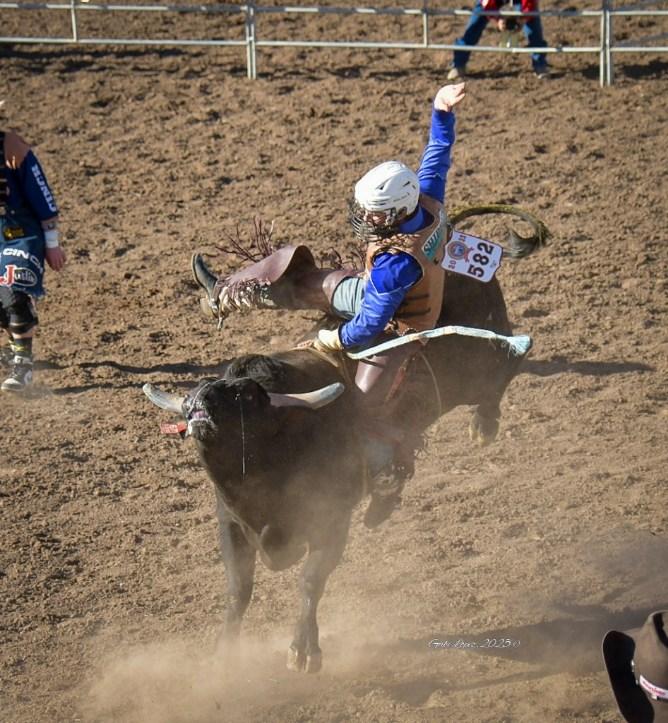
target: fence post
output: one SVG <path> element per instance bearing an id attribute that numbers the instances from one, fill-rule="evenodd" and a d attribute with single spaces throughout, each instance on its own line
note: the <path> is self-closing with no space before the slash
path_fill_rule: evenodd
<path id="1" fill-rule="evenodd" d="M 607 16 L 606 39 L 606 85 L 610 87 L 613 83 L 613 67 L 612 52 L 611 50 L 613 42 L 613 17 L 610 12 L 613 8 L 614 4 L 614 0 L 604 0 L 606 16 Z"/>
<path id="2" fill-rule="evenodd" d="M 75 7 L 76 0 L 70 0 L 70 13 L 71 17 L 72 37 L 73 42 L 78 43 L 78 32 L 76 10 L 76 5 Z"/>
<path id="3" fill-rule="evenodd" d="M 256 41 L 255 4 L 251 3 L 245 6 L 245 27 L 246 41 L 247 63 L 247 77 L 250 79 L 257 79 L 256 62 Z"/>
<path id="4" fill-rule="evenodd" d="M 429 23 L 428 4 L 428 0 L 423 0 L 422 21 L 423 19 L 423 45 L 428 48 L 429 45 Z"/>

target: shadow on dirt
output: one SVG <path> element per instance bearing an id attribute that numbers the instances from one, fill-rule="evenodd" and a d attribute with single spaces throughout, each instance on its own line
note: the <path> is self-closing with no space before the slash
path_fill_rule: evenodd
<path id="1" fill-rule="evenodd" d="M 487 682 L 479 677 L 471 682 L 449 682 L 447 686 L 449 692 L 472 690 L 530 680 L 536 680 L 562 673 L 581 676 L 600 672 L 604 667 L 600 651 L 602 639 L 608 630 L 627 630 L 641 625 L 651 612 L 668 608 L 668 599 L 656 605 L 612 613 L 602 606 L 572 606 L 562 611 L 577 615 L 577 619 L 559 619 L 526 626 L 499 629 L 477 634 L 474 641 L 459 634 L 442 634 L 431 640 L 422 639 L 400 640 L 393 644 L 370 645 L 367 652 L 380 660 L 404 658 L 408 655 L 440 655 L 449 648 L 486 657 L 501 658 L 537 666 L 532 672 L 526 671 L 501 677 L 492 676 Z M 422 675 L 413 679 L 390 684 L 377 681 L 393 698 L 413 706 L 423 705 L 432 694 L 444 687 L 443 675 Z M 518 643 L 517 647 L 480 647 L 480 645 L 499 645 L 506 640 Z"/>
<path id="2" fill-rule="evenodd" d="M 550 359 L 525 361 L 519 373 L 543 377 L 566 373 L 572 373 L 584 376 L 602 377 L 633 372 L 650 372 L 655 371 L 654 367 L 638 362 L 605 362 L 571 361 L 565 357 L 557 356 Z M 128 375 L 147 375 L 161 373 L 179 375 L 190 375 L 198 381 L 203 376 L 222 377 L 229 362 L 225 361 L 209 365 L 184 362 L 166 363 L 149 366 L 139 366 L 120 363 L 112 360 L 104 360 L 96 362 L 82 362 L 75 367 L 85 370 L 93 370 L 107 367 Z M 119 379 L 112 381 L 99 381 L 92 383 L 51 389 L 48 391 L 36 392 L 34 396 L 77 394 L 91 390 L 110 389 L 122 389 L 136 386 L 137 382 L 131 379 Z M 35 370 L 52 370 L 65 371 L 68 367 L 46 360 L 36 361 Z M 187 388 L 193 386 L 193 378 L 181 381 L 172 379 L 166 380 L 171 386 Z"/>
<path id="3" fill-rule="evenodd" d="M 158 373 L 163 373 L 173 375 L 191 375 L 190 379 L 179 381 L 171 378 L 157 382 L 175 387 L 190 388 L 203 377 L 209 376 L 218 377 L 222 376 L 229 362 L 224 361 L 217 364 L 207 365 L 188 363 L 172 363 L 158 364 L 151 366 L 136 366 L 124 364 L 109 360 L 97 362 L 83 362 L 73 367 L 82 370 L 93 370 L 101 368 L 111 368 L 125 375 L 146 375 Z M 105 389 L 124 389 L 137 387 L 139 382 L 129 376 L 124 376 L 110 381 L 104 380 L 58 388 L 49 388 L 39 385 L 35 385 L 28 394 L 24 394 L 25 398 L 38 399 L 49 396 L 61 396 Z M 36 370 L 52 370 L 65 371 L 71 368 L 48 361 L 38 361 L 35 365 Z"/>
<path id="4" fill-rule="evenodd" d="M 144 47 L 133 48 L 118 46 L 94 49 L 90 46 L 71 47 L 67 46 L 52 48 L 42 45 L 14 44 L 0 44 L 0 59 L 13 59 L 22 62 L 25 68 L 36 74 L 59 72 L 65 74 L 83 71 L 107 72 L 121 65 L 133 64 L 129 66 L 133 73 L 145 73 L 149 75 L 156 75 L 156 60 L 167 60 L 174 59 L 188 61 L 204 57 L 207 51 L 203 49 L 164 47 L 152 47 L 149 55 Z M 234 76 L 246 76 L 247 70 L 244 64 L 225 65 L 225 73 Z M 210 65 L 210 54 L 205 58 Z"/>
<path id="5" fill-rule="evenodd" d="M 607 376 L 635 372 L 650 372 L 655 371 L 654 367 L 638 362 L 607 362 L 571 361 L 561 355 L 545 360 L 526 360 L 520 369 L 520 374 L 530 374 L 542 377 L 565 373 L 574 373 L 584 376 Z"/>
<path id="6" fill-rule="evenodd" d="M 614 69 L 615 73 L 619 76 L 634 80 L 657 80 L 668 73 L 668 62 L 662 60 L 654 59 L 644 64 L 622 65 L 616 65 Z"/>
<path id="7" fill-rule="evenodd" d="M 101 367 L 110 367 L 129 374 L 150 374 L 158 372 L 181 374 L 199 374 L 210 375 L 223 374 L 229 362 L 223 361 L 217 364 L 207 365 L 194 364 L 185 362 L 183 363 L 171 363 L 159 364 L 145 367 L 123 364 L 113 361 L 102 361 L 98 362 L 84 362 L 78 365 L 82 369 L 93 369 Z"/>
<path id="8" fill-rule="evenodd" d="M 668 62 L 662 60 L 654 59 L 642 64 L 622 64 L 623 61 L 617 61 L 613 67 L 614 77 L 628 79 L 633 81 L 646 80 L 658 80 L 668 72 Z M 600 70 L 598 65 L 592 65 L 584 70 L 582 74 L 587 80 L 599 80 Z"/>

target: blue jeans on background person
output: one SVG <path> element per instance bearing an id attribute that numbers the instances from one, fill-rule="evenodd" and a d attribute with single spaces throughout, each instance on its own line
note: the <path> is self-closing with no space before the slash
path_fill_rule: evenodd
<path id="1" fill-rule="evenodd" d="M 490 20 L 489 16 L 481 15 L 484 11 L 480 0 L 476 0 L 474 7 L 463 36 L 455 41 L 455 45 L 477 45 L 484 30 Z M 527 47 L 543 48 L 548 46 L 543 36 L 541 20 L 538 16 L 527 17 L 522 26 L 522 30 L 527 40 Z M 531 57 L 533 68 L 535 72 L 545 71 L 548 66 L 546 55 L 541 53 L 533 53 Z M 464 69 L 470 56 L 470 51 L 454 51 L 453 66 L 459 69 Z M 513 5 L 512 10 L 520 10 L 520 5 Z"/>

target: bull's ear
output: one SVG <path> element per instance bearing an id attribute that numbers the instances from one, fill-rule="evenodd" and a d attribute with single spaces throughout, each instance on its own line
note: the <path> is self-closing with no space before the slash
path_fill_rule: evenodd
<path id="1" fill-rule="evenodd" d="M 340 396 L 345 391 L 345 386 L 341 383 L 337 382 L 312 392 L 299 394 L 287 394 L 269 393 L 271 405 L 276 407 L 287 406 L 300 406 L 312 409 L 317 409 L 330 403 Z"/>
<path id="2" fill-rule="evenodd" d="M 148 383 L 142 386 L 142 390 L 151 402 L 160 408 L 180 415 L 182 414 L 182 407 L 185 397 L 181 397 L 177 395 L 165 392 Z"/>

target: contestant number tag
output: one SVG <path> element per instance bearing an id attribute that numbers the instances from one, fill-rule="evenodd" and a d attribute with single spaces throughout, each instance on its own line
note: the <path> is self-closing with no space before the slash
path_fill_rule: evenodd
<path id="1" fill-rule="evenodd" d="M 493 278 L 501 263 L 503 248 L 498 244 L 458 231 L 454 231 L 446 247 L 442 267 L 449 271 L 471 277 L 484 282 L 488 282 Z"/>

